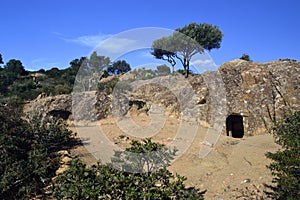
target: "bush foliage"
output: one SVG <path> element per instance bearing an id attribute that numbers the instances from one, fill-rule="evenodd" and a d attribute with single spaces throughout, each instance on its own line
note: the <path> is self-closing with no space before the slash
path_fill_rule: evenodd
<path id="1" fill-rule="evenodd" d="M 268 167 L 272 172 L 275 178 L 277 185 L 274 189 L 275 198 L 280 199 L 296 200 L 300 199 L 300 112 L 298 111 L 293 114 L 289 115 L 283 120 L 275 123 L 274 129 L 274 134 L 276 143 L 282 146 L 282 149 L 274 153 L 269 152 L 265 155 L 273 161 Z"/>
<path id="2" fill-rule="evenodd" d="M 251 62 L 253 61 L 250 59 L 250 55 L 249 54 L 245 54 L 245 53 L 238 59 L 240 59 Z"/>
<path id="3" fill-rule="evenodd" d="M 116 152 L 115 157 L 116 160 L 112 159 L 112 163 L 107 165 L 99 164 L 88 167 L 79 160 L 77 159 L 72 160 L 70 167 L 68 170 L 58 176 L 55 182 L 54 191 L 54 197 L 60 199 L 64 198 L 67 199 L 198 199 L 196 200 L 203 199 L 202 195 L 196 188 L 186 188 L 184 184 L 186 178 L 177 174 L 173 175 L 165 166 L 162 166 L 158 162 L 159 157 L 162 158 L 169 158 L 173 156 L 167 154 L 168 150 L 161 144 L 154 143 L 149 139 L 147 139 L 142 142 L 132 141 L 132 146 L 126 149 L 127 152 L 136 153 L 141 153 L 145 156 L 141 156 L 142 164 L 137 166 L 133 164 L 137 162 L 127 154 L 122 156 L 122 152 Z M 115 167 L 116 161 L 124 167 L 133 166 L 141 168 L 142 165 L 159 166 L 155 171 L 150 171 L 146 170 L 139 173 L 131 173 L 127 171 L 121 170 Z M 149 153 L 154 151 L 158 151 L 151 157 L 146 159 L 147 155 L 142 153 Z"/>
<path id="4" fill-rule="evenodd" d="M 0 109 L 0 199 L 26 199 L 44 193 L 43 188 L 49 184 L 59 166 L 59 156 L 56 152 L 63 149 L 67 149 L 74 145 L 74 141 L 70 131 L 66 129 L 65 125 L 59 120 L 47 118 L 41 122 L 35 119 L 29 121 L 23 120 L 20 113 L 20 109 L 12 108 L 8 106 L 1 106 Z"/>

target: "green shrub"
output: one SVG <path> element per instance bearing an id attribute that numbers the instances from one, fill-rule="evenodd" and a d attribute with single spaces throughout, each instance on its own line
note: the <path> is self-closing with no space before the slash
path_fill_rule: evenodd
<path id="1" fill-rule="evenodd" d="M 112 164 L 120 170 L 129 172 L 148 173 L 155 171 L 164 166 L 169 166 L 171 161 L 174 157 L 177 151 L 176 149 L 168 149 L 165 145 L 157 143 L 152 142 L 150 138 L 145 139 L 141 142 L 135 140 L 131 142 L 131 147 L 127 148 L 126 151 L 116 151 L 114 156 L 112 159 Z"/>
<path id="2" fill-rule="evenodd" d="M 114 88 L 118 82 L 120 80 L 116 77 L 112 78 L 111 80 L 104 82 L 100 82 L 98 85 L 98 91 L 103 92 L 107 94 L 111 94 L 113 92 Z"/>
<path id="3" fill-rule="evenodd" d="M 238 59 L 240 59 L 251 62 L 253 61 L 251 60 L 249 54 L 244 54 Z"/>
<path id="4" fill-rule="evenodd" d="M 167 75 L 171 73 L 170 67 L 169 67 L 166 65 L 160 65 L 158 66 L 157 67 L 157 71 L 158 75 L 163 75 L 161 76 Z"/>
<path id="5" fill-rule="evenodd" d="M 297 62 L 297 60 L 295 59 L 286 58 L 282 59 L 279 59 L 279 61 L 284 61 L 293 62 Z"/>
<path id="6" fill-rule="evenodd" d="M 73 89 L 72 86 L 64 84 L 65 85 L 56 85 L 54 89 L 54 95 L 67 94 L 71 93 L 72 89 Z"/>
<path id="7" fill-rule="evenodd" d="M 186 71 L 182 69 L 178 69 L 176 72 L 179 74 L 185 75 Z M 191 70 L 190 69 L 188 73 L 190 74 L 193 74 L 193 71 Z"/>
<path id="8" fill-rule="evenodd" d="M 137 68 L 139 69 L 135 69 L 130 72 L 135 75 L 135 79 L 138 80 L 146 80 L 154 78 L 157 76 L 154 70 L 150 69 L 142 68 Z"/>
<path id="9" fill-rule="evenodd" d="M 44 193 L 43 188 L 49 184 L 59 166 L 59 159 L 56 153 L 58 150 L 67 149 L 74 145 L 76 141 L 72 138 L 71 133 L 62 122 L 55 119 L 46 119 L 42 121 L 35 119 L 28 121 L 23 120 L 21 114 L 21 109 L 12 108 L 8 106 L 1 106 L 0 109 L 0 199 L 28 199 L 37 195 Z"/>
<path id="10" fill-rule="evenodd" d="M 273 161 L 268 167 L 272 172 L 275 178 L 277 185 L 274 189 L 274 194 L 275 198 L 280 199 L 296 200 L 300 199 L 300 112 L 298 111 L 293 114 L 286 116 L 284 120 L 275 123 L 274 129 L 274 135 L 276 143 L 282 146 L 282 149 L 273 154 L 269 152 L 265 155 Z"/>
<path id="11" fill-rule="evenodd" d="M 144 165 L 147 161 L 152 166 L 161 166 L 154 171 L 145 171 L 138 173 L 131 173 L 126 171 L 118 170 L 112 166 L 117 163 L 114 160 L 111 164 L 105 165 L 99 163 L 90 167 L 86 167 L 80 160 L 76 159 L 72 161 L 69 169 L 56 178 L 54 186 L 54 197 L 60 199 L 142 199 L 203 199 L 203 198 L 198 189 L 185 187 L 184 182 L 186 178 L 177 174 L 173 175 L 170 171 L 158 164 L 158 157 L 154 156 L 149 159 L 145 160 Z M 147 139 L 142 142 L 133 141 L 132 146 L 126 149 L 126 151 L 131 152 L 149 153 L 152 151 L 158 151 L 163 148 L 160 158 L 166 157 L 167 158 L 173 156 L 167 155 L 168 150 L 164 148 L 164 145 L 154 143 L 149 139 Z M 121 166 L 128 165 L 128 163 L 132 163 L 132 157 L 120 156 L 122 152 L 116 152 L 115 157 Z M 120 162 L 120 157 L 125 158 Z M 158 153 L 153 154 L 157 155 Z"/>

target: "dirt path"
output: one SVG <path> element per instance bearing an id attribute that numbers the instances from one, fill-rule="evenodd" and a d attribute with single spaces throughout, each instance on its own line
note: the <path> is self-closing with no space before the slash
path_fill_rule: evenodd
<path id="1" fill-rule="evenodd" d="M 207 191 L 205 195 L 206 199 L 235 199 L 242 195 L 242 192 L 255 193 L 260 193 L 265 189 L 264 184 L 270 184 L 272 179 L 270 172 L 265 166 L 271 162 L 264 156 L 267 151 L 275 151 L 279 148 L 274 143 L 272 136 L 268 135 L 260 135 L 241 139 L 236 139 L 224 136 L 221 136 L 216 146 L 210 154 L 203 159 L 200 159 L 197 155 L 197 151 L 196 144 L 190 148 L 190 150 L 173 164 L 170 168 L 171 170 L 187 177 L 187 184 L 191 186 L 196 186 L 202 190 L 206 189 Z"/>
<path id="2" fill-rule="evenodd" d="M 202 142 L 207 132 L 207 128 L 199 127 L 192 144 L 187 143 L 189 146 L 188 150 L 169 167 L 171 171 L 187 177 L 186 185 L 200 188 L 200 190 L 208 190 L 205 194 L 205 199 L 243 199 L 243 195 L 260 195 L 265 188 L 263 184 L 270 184 L 272 179 L 269 170 L 265 167 L 270 161 L 264 156 L 267 151 L 275 152 L 279 147 L 275 144 L 272 136 L 267 134 L 248 137 L 241 139 L 237 139 L 225 136 L 221 136 L 218 141 L 213 147 L 211 152 L 205 158 L 199 158 L 199 151 L 202 146 Z M 98 121 L 98 123 L 108 139 L 118 146 L 123 149 L 129 146 L 130 140 L 139 138 L 126 133 L 119 128 L 116 122 L 113 118 L 109 118 Z M 179 127 L 179 121 L 175 118 L 169 117 L 166 121 L 162 129 L 153 138 L 153 140 L 167 145 L 170 144 Z M 96 160 L 85 147 L 78 147 L 73 150 L 73 154 L 79 155 L 88 165 L 96 162 Z M 145 115 L 133 115 L 132 118 L 138 125 L 147 127 L 149 124 L 149 118 Z M 90 141 L 99 139 L 96 134 L 86 134 Z M 88 127 L 83 126 L 76 128 L 81 132 Z"/>

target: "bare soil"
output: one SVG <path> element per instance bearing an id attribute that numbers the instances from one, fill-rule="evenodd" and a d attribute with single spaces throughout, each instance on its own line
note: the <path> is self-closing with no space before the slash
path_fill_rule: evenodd
<path id="1" fill-rule="evenodd" d="M 202 142 L 206 134 L 207 127 L 199 127 L 198 132 L 192 143 L 186 152 L 175 161 L 172 164 L 169 168 L 171 171 L 187 177 L 186 185 L 197 187 L 202 191 L 206 191 L 204 195 L 205 199 L 212 199 L 216 200 L 227 199 L 267 199 L 263 192 L 269 189 L 265 186 L 271 184 L 272 178 L 270 171 L 265 167 L 271 162 L 265 156 L 266 151 L 275 152 L 279 148 L 274 142 L 273 137 L 269 134 L 264 134 L 253 136 L 246 136 L 242 139 L 238 139 L 221 135 L 217 143 L 213 147 L 211 152 L 204 158 L 199 158 L 199 151 L 202 146 Z M 107 137 L 117 145 L 123 149 L 129 146 L 132 139 L 140 139 L 126 133 L 119 128 L 114 118 L 110 117 L 102 120 L 98 122 Z M 174 137 L 179 126 L 180 122 L 176 117 L 168 117 L 162 129 L 157 134 L 153 136 L 153 140 L 168 145 Z M 91 165 L 97 161 L 82 145 L 73 150 L 72 154 L 80 157 L 86 164 Z M 134 122 L 141 127 L 150 125 L 150 118 L 144 113 L 131 113 L 131 117 Z M 92 140 L 98 138 L 88 138 Z M 72 129 L 76 131 L 74 127 Z"/>

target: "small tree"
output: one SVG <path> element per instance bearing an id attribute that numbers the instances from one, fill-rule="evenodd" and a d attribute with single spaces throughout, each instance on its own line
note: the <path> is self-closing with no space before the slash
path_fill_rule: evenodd
<path id="1" fill-rule="evenodd" d="M 147 69 L 143 67 L 141 68 L 140 68 L 132 70 L 132 74 L 134 74 L 135 78 L 140 80 L 144 80 L 151 79 L 155 77 L 156 77 L 156 75 L 155 71 L 151 69 Z"/>
<path id="2" fill-rule="evenodd" d="M 112 160 L 112 164 L 117 167 L 121 170 L 138 173 L 149 173 L 165 166 L 169 166 L 171 161 L 175 155 L 177 150 L 175 149 L 172 150 L 166 147 L 162 144 L 152 142 L 150 138 L 145 139 L 141 142 L 137 141 L 131 141 L 131 147 L 127 148 L 126 151 L 116 151 L 114 157 Z"/>
<path id="3" fill-rule="evenodd" d="M 27 73 L 25 69 L 20 60 L 19 60 L 12 59 L 8 61 L 4 67 L 4 69 L 8 71 L 9 72 L 13 73 L 15 76 L 19 76 L 26 75 Z"/>
<path id="4" fill-rule="evenodd" d="M 120 74 L 125 73 L 131 70 L 130 65 L 124 60 L 119 61 L 121 60 L 114 62 L 112 65 L 107 68 L 107 70 L 108 74 L 112 75 L 113 74 Z"/>
<path id="5" fill-rule="evenodd" d="M 157 71 L 159 75 L 167 75 L 171 73 L 170 68 L 166 65 L 161 65 L 157 66 Z"/>
<path id="6" fill-rule="evenodd" d="M 244 54 L 239 58 L 246 61 L 251 61 L 249 62 L 253 61 L 251 60 L 249 55 L 248 54 Z"/>
<path id="7" fill-rule="evenodd" d="M 70 67 L 67 68 L 63 70 L 63 73 L 61 77 L 66 83 L 72 86 L 73 86 L 77 73 L 81 66 L 87 59 L 86 57 L 82 57 L 79 59 L 75 59 L 70 62 Z"/>
<path id="8" fill-rule="evenodd" d="M 98 52 L 94 51 L 89 58 L 89 59 L 85 60 L 88 62 L 86 63 L 85 63 L 89 72 L 87 73 L 95 73 L 100 74 L 103 70 L 104 68 L 108 67 L 110 62 L 110 58 L 105 56 L 97 55 L 97 53 Z M 82 65 L 83 68 L 85 65 Z"/>
<path id="9" fill-rule="evenodd" d="M 105 68 L 109 67 L 110 63 L 110 58 L 105 56 L 97 55 L 97 51 L 94 51 L 89 58 L 86 58 L 81 61 L 81 67 L 80 67 L 76 76 L 73 89 L 76 91 L 87 91 L 96 90 L 97 88 L 97 83 L 105 73 Z"/>
<path id="10" fill-rule="evenodd" d="M 300 199 L 300 112 L 298 111 L 293 114 L 289 115 L 284 119 L 282 121 L 276 122 L 274 128 L 273 128 L 275 140 L 276 143 L 282 146 L 282 149 L 274 153 L 267 152 L 266 156 L 274 161 L 268 166 L 275 178 L 277 185 L 274 189 L 274 194 L 277 199 L 281 199 L 296 200 Z"/>
<path id="11" fill-rule="evenodd" d="M 294 62 L 298 62 L 296 61 L 298 60 L 289 58 L 285 58 L 283 59 L 279 59 L 279 61 L 283 61 Z"/>
<path id="12" fill-rule="evenodd" d="M 0 56 L 0 64 L 4 64 L 1 53 Z"/>
<path id="13" fill-rule="evenodd" d="M 159 59 L 164 60 L 170 63 L 172 67 L 172 73 L 174 73 L 174 68 L 176 64 L 176 60 L 175 59 L 176 57 L 175 50 L 174 46 L 172 37 L 164 37 L 160 39 L 155 41 L 154 42 L 152 46 L 153 47 L 153 51 L 150 53 L 157 59 Z"/>
<path id="14" fill-rule="evenodd" d="M 151 52 L 156 58 L 160 59 L 165 60 L 172 64 L 172 68 L 176 64 L 175 59 L 178 59 L 181 63 L 185 71 L 185 76 L 188 77 L 190 61 L 193 56 L 198 53 L 203 53 L 205 49 L 209 51 L 215 48 L 220 48 L 220 44 L 222 39 L 223 34 L 222 33 L 217 26 L 212 25 L 203 23 L 203 24 L 192 23 L 187 25 L 182 28 L 178 28 L 171 36 L 161 38 L 153 42 L 152 47 L 153 51 Z"/>
<path id="15" fill-rule="evenodd" d="M 60 76 L 61 78 L 62 72 L 56 67 L 55 67 L 51 68 L 51 69 L 46 71 L 46 75 L 50 77 L 55 79 L 59 79 Z"/>

